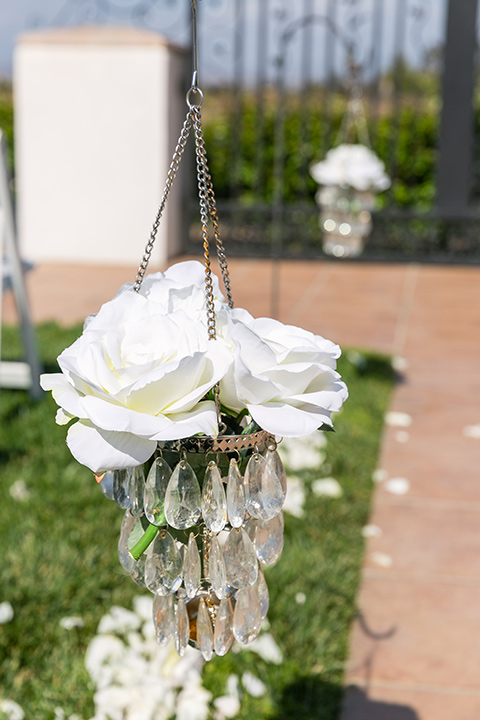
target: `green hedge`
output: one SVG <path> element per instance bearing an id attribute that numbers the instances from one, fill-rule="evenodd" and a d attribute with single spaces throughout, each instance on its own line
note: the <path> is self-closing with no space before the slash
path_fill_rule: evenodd
<path id="1" fill-rule="evenodd" d="M 243 107 L 240 138 L 231 137 L 237 123 L 225 113 L 206 120 L 205 135 L 213 179 L 218 197 L 225 199 L 232 197 L 232 187 L 237 186 L 237 197 L 244 202 L 271 202 L 273 191 L 275 113 L 268 109 L 261 121 L 252 102 Z M 373 147 L 384 162 L 394 180 L 391 190 L 383 194 L 382 203 L 428 210 L 434 200 L 435 182 L 436 149 L 439 123 L 437 114 L 405 107 L 398 116 L 384 116 L 377 122 L 372 122 L 369 127 Z M 307 125 L 298 108 L 286 111 L 285 124 L 285 199 L 289 203 L 301 199 L 313 199 L 318 187 L 307 172 L 311 163 L 321 159 L 334 139 L 342 117 L 338 112 L 328 119 L 319 112 L 310 116 Z M 238 142 L 236 154 L 231 150 Z M 259 121 L 262 125 L 258 131 Z"/>
<path id="2" fill-rule="evenodd" d="M 14 141 L 14 124 L 13 107 L 11 91 L 9 87 L 0 83 L 0 128 L 3 132 L 7 141 L 9 154 L 10 170 L 13 171 L 13 166 L 14 160 L 13 155 Z"/>

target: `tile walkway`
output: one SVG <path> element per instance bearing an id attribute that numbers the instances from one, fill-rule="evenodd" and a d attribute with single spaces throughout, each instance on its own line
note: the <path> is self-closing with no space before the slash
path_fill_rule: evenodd
<path id="1" fill-rule="evenodd" d="M 480 720 L 480 437 L 468 437 L 467 426 L 480 430 L 480 269 L 407 265 L 300 262 L 278 264 L 280 283 L 279 317 L 283 322 L 298 324 L 347 346 L 371 348 L 404 358 L 405 369 L 393 397 L 391 411 L 409 414 L 411 426 L 386 426 L 379 466 L 385 477 L 376 490 L 370 523 L 378 528 L 376 536 L 368 538 L 356 621 L 353 626 L 346 682 L 349 686 L 341 720 Z M 54 319 L 66 324 L 81 320 L 135 276 L 135 268 L 42 265 L 29 273 L 28 284 L 34 321 Z M 271 315 L 272 265 L 267 261 L 233 260 L 230 264 L 235 302 L 257 315 Z M 16 320 L 11 298 L 5 297 L 4 322 Z"/>

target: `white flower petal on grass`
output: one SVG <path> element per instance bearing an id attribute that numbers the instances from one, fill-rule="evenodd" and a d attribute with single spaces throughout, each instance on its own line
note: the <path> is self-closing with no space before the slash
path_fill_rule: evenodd
<path id="1" fill-rule="evenodd" d="M 94 720 L 168 720 L 174 716 L 179 720 L 207 720 L 211 694 L 202 686 L 201 673 L 204 662 L 201 653 L 189 646 L 182 658 L 178 657 L 172 641 L 163 648 L 157 644 L 151 619 L 153 600 L 150 596 L 140 596 L 134 602 L 134 612 L 115 606 L 110 611 L 99 623 L 99 632 L 90 643 L 85 660 L 87 669 L 96 686 Z M 145 631 L 147 624 L 154 632 Z"/>
<path id="2" fill-rule="evenodd" d="M 463 435 L 467 437 L 475 439 L 479 439 L 480 437 L 480 424 L 478 425 L 465 426 L 463 429 Z"/>
<path id="3" fill-rule="evenodd" d="M 257 677 L 248 671 L 243 673 L 241 680 L 242 684 L 245 689 L 251 696 L 256 698 L 261 697 L 266 693 L 267 689 L 264 683 Z"/>
<path id="4" fill-rule="evenodd" d="M 235 697 L 238 699 L 240 698 L 239 677 L 234 674 L 230 674 L 227 680 L 227 695 Z"/>
<path id="5" fill-rule="evenodd" d="M 124 608 L 117 606 L 113 606 L 108 614 L 103 617 L 100 622 L 98 628 L 98 633 L 102 634 L 116 632 L 127 632 L 131 630 L 137 630 L 141 624 L 141 620 L 137 614 Z"/>
<path id="6" fill-rule="evenodd" d="M 382 529 L 378 526 L 373 524 L 369 524 L 362 528 L 362 533 L 363 537 L 368 538 L 380 537 L 383 533 Z"/>
<path id="7" fill-rule="evenodd" d="M 196 685 L 186 685 L 177 697 L 176 708 L 176 720 L 207 720 L 209 713 L 209 703 L 211 699 L 211 693 L 206 690 L 200 683 Z"/>
<path id="8" fill-rule="evenodd" d="M 9 622 L 13 619 L 14 615 L 14 611 L 12 606 L 10 602 L 6 601 L 0 603 L 0 624 L 5 624 Z"/>
<path id="9" fill-rule="evenodd" d="M 287 492 L 283 509 L 283 511 L 288 513 L 298 518 L 302 518 L 304 514 L 305 492 L 303 480 L 295 476 L 287 476 Z"/>
<path id="10" fill-rule="evenodd" d="M 408 367 L 408 363 L 406 359 L 400 356 L 393 356 L 391 361 L 392 367 L 395 371 L 400 372 L 404 372 Z"/>
<path id="11" fill-rule="evenodd" d="M 19 479 L 12 483 L 9 489 L 9 492 L 12 498 L 19 501 L 25 501 L 29 499 L 31 495 L 31 491 L 30 490 L 22 479 Z"/>
<path id="12" fill-rule="evenodd" d="M 271 634 L 269 633 L 263 633 L 250 645 L 249 645 L 244 648 L 250 650 L 260 656 L 265 661 L 278 665 L 283 662 L 283 654 L 281 650 Z"/>
<path id="13" fill-rule="evenodd" d="M 400 477 L 395 478 L 388 479 L 384 484 L 385 489 L 390 493 L 397 495 L 402 495 L 407 494 L 410 488 L 410 483 L 406 478 Z"/>
<path id="14" fill-rule="evenodd" d="M 152 616 L 153 600 L 153 596 L 149 595 L 141 595 L 135 597 L 133 601 L 134 612 L 143 620 L 150 621 Z"/>
<path id="15" fill-rule="evenodd" d="M 216 698 L 213 702 L 215 709 L 214 716 L 215 720 L 222 720 L 225 718 L 235 718 L 238 714 L 240 710 L 240 701 L 238 697 L 227 695 Z"/>
<path id="16" fill-rule="evenodd" d="M 312 486 L 312 490 L 315 495 L 320 496 L 325 496 L 335 498 L 341 497 L 343 495 L 343 491 L 340 485 L 336 479 L 330 477 L 328 478 L 323 478 L 313 481 Z"/>
<path id="17" fill-rule="evenodd" d="M 67 616 L 62 618 L 59 622 L 59 624 L 62 628 L 66 630 L 70 630 L 76 628 L 83 628 L 85 625 L 83 618 L 79 616 Z"/>
<path id="18" fill-rule="evenodd" d="M 410 427 L 412 423 L 412 417 L 408 413 L 391 411 L 385 414 L 385 422 L 388 426 L 395 427 L 404 427 L 402 428 Z"/>
<path id="19" fill-rule="evenodd" d="M 370 557 L 371 561 L 378 566 L 386 568 L 391 566 L 393 562 L 392 558 L 388 554 L 380 552 L 371 552 Z"/>
<path id="20" fill-rule="evenodd" d="M 324 463 L 326 458 L 325 452 L 323 450 L 327 442 L 325 433 L 316 431 L 304 437 L 300 438 L 285 438 L 278 446 L 278 451 L 284 464 L 293 472 L 305 469 L 312 469 L 319 470 Z"/>
<path id="21" fill-rule="evenodd" d="M 305 604 L 307 598 L 305 593 L 301 592 L 297 592 L 295 596 L 295 600 L 297 604 L 301 605 Z"/>
<path id="22" fill-rule="evenodd" d="M 388 477 L 388 472 L 384 469 L 376 469 L 373 474 L 372 477 L 373 482 L 377 483 L 381 483 L 385 481 Z"/>
<path id="23" fill-rule="evenodd" d="M 85 661 L 86 668 L 92 678 L 98 685 L 99 677 L 104 666 L 115 662 L 123 658 L 126 650 L 123 642 L 118 638 L 113 635 L 105 634 L 101 634 L 95 636 L 90 643 L 87 650 Z"/>
<path id="24" fill-rule="evenodd" d="M 24 720 L 25 714 L 21 706 L 14 701 L 6 698 L 4 699 L 0 699 L 0 713 L 2 713 L 6 716 L 6 720 Z"/>

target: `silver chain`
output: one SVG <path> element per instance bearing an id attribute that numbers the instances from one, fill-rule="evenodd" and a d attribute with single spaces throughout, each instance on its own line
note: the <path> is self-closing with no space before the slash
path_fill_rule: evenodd
<path id="1" fill-rule="evenodd" d="M 205 282 L 207 313 L 207 323 L 209 338 L 214 340 L 216 336 L 215 317 L 214 298 L 208 235 L 209 204 L 206 174 L 208 174 L 201 122 L 200 109 L 195 106 L 191 108 L 195 140 L 195 147 L 198 191 L 200 210 L 205 267 Z"/>
<path id="2" fill-rule="evenodd" d="M 154 244 L 167 199 L 178 171 L 192 127 L 194 131 L 197 181 L 205 267 L 205 291 L 207 315 L 207 327 L 209 339 L 216 339 L 215 306 L 209 244 L 208 223 L 210 218 L 213 227 L 217 256 L 227 297 L 229 307 L 234 308 L 227 262 L 224 247 L 220 237 L 220 233 L 215 196 L 207 159 L 200 110 L 203 94 L 198 87 L 192 86 L 187 94 L 187 102 L 189 109 L 168 171 L 166 183 L 159 208 L 136 277 L 133 290 L 138 293 L 141 287 L 151 256 Z M 221 420 L 221 409 L 219 397 L 219 387 L 217 383 L 213 389 L 216 412 L 221 432 L 226 428 Z M 194 104 L 193 95 L 196 95 L 198 104 Z"/>
<path id="3" fill-rule="evenodd" d="M 201 119 L 200 107 L 194 106 L 192 109 L 195 138 L 197 157 L 197 176 L 200 180 L 198 173 L 198 165 L 200 162 L 202 175 L 202 184 L 206 191 L 206 199 L 208 206 L 208 212 L 213 226 L 216 245 L 217 255 L 229 306 L 233 307 L 233 301 L 227 262 L 224 247 L 220 237 L 220 234 L 214 189 L 208 165 Z"/>
<path id="4" fill-rule="evenodd" d="M 208 165 L 201 119 L 200 105 L 191 104 L 191 94 L 198 93 L 201 101 L 204 96 L 198 88 L 191 88 L 187 96 L 189 108 L 169 169 L 166 183 L 159 208 L 138 270 L 133 288 L 134 292 L 139 292 L 142 283 L 149 263 L 166 202 L 176 176 L 190 133 L 192 126 L 194 126 L 196 159 L 197 163 L 197 180 L 198 186 L 206 271 L 206 291 L 209 337 L 215 337 L 213 301 L 213 291 L 208 238 L 208 217 L 211 220 L 214 232 L 217 256 L 229 307 L 234 307 L 227 261 L 224 247 L 221 241 L 215 195 Z"/>

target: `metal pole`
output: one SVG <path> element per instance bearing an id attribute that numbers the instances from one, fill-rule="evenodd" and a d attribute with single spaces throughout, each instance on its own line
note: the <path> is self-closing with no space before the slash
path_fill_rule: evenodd
<path id="1" fill-rule="evenodd" d="M 470 196 L 472 184 L 472 165 L 471 161 L 474 135 L 473 116 L 474 78 L 476 44 L 477 0 L 448 0 L 446 44 L 442 85 L 442 105 L 439 150 L 437 207 L 440 216 L 458 216 L 464 214 L 470 204 Z"/>

